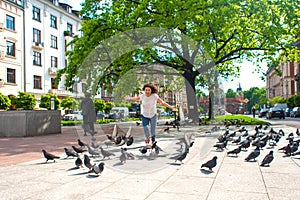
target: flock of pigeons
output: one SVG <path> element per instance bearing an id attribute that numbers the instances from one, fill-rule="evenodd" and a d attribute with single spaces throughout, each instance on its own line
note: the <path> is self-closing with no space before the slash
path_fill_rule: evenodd
<path id="1" fill-rule="evenodd" d="M 242 127 L 236 131 L 231 131 L 228 125 L 224 134 L 222 134 L 217 138 L 218 140 L 214 146 L 217 150 L 222 150 L 227 149 L 228 142 L 230 142 L 234 145 L 238 146 L 232 150 L 227 151 L 227 156 L 236 156 L 242 151 L 247 151 L 251 146 L 256 148 L 249 153 L 245 160 L 247 162 L 252 161 L 256 161 L 260 154 L 263 149 L 273 149 L 277 144 L 285 135 L 284 130 L 280 129 L 276 131 L 268 125 L 264 126 L 260 125 L 255 127 L 254 134 L 250 135 L 248 130 L 244 127 Z M 300 139 L 295 138 L 300 136 L 300 132 L 299 129 L 296 129 L 295 133 L 292 132 L 287 135 L 286 140 L 288 140 L 288 144 L 285 146 L 278 149 L 279 151 L 283 152 L 285 157 L 289 156 L 300 155 L 300 150 L 298 150 Z M 261 160 L 260 166 L 270 166 L 270 164 L 274 159 L 274 150 L 270 150 L 268 154 Z M 218 159 L 215 156 L 214 159 Z"/>
<path id="2" fill-rule="evenodd" d="M 245 151 L 252 146 L 256 148 L 249 153 L 245 160 L 246 161 L 256 161 L 262 150 L 268 146 L 268 148 L 274 148 L 280 140 L 285 134 L 283 130 L 276 131 L 268 125 L 264 126 L 260 125 L 255 127 L 254 134 L 249 134 L 249 131 L 245 127 L 241 127 L 238 131 L 231 131 L 227 125 L 225 132 L 218 137 L 216 143 L 213 147 L 221 151 L 227 149 L 227 145 L 230 141 L 232 145 L 238 146 L 232 150 L 227 151 L 227 156 L 237 156 L 241 151 Z M 116 156 L 114 152 L 106 150 L 92 139 L 91 144 L 87 144 L 79 139 L 77 140 L 78 146 L 72 146 L 72 150 L 64 147 L 64 151 L 66 155 L 66 159 L 70 157 L 76 158 L 75 165 L 77 169 L 85 167 L 89 169 L 89 173 L 94 173 L 98 176 L 103 172 L 105 163 L 101 162 L 97 164 L 92 162 L 91 158 L 103 156 L 102 161 L 111 157 Z M 140 154 L 144 155 L 148 152 L 156 159 L 158 155 L 162 150 L 155 141 L 152 145 L 148 144 L 143 146 L 135 147 L 128 147 L 133 144 L 134 140 L 133 136 L 131 134 L 131 126 L 125 135 L 119 135 L 115 124 L 112 134 L 106 135 L 108 139 L 102 143 L 107 145 L 113 145 L 120 148 L 120 154 L 119 159 L 121 164 L 124 165 L 127 160 L 135 160 L 135 155 L 128 150 L 133 149 L 139 149 Z M 195 135 L 185 133 L 183 137 L 178 139 L 176 145 L 180 145 L 180 154 L 169 158 L 184 164 L 183 161 L 187 156 L 191 147 L 193 147 L 195 140 Z M 300 132 L 298 128 L 295 133 L 290 133 L 285 139 L 289 141 L 287 145 L 278 149 L 288 156 L 300 155 L 300 151 L 298 150 L 300 139 L 294 139 L 300 136 Z M 206 167 L 211 173 L 213 168 L 217 166 L 217 156 L 214 157 L 201 165 L 201 169 Z M 263 159 L 260 164 L 260 166 L 270 166 L 270 163 L 274 160 L 273 152 L 275 151 L 271 150 Z M 52 154 L 43 149 L 42 151 L 47 163 L 50 160 L 60 159 L 60 157 Z M 218 132 L 220 129 L 216 129 Z"/>
<path id="3" fill-rule="evenodd" d="M 89 173 L 95 173 L 98 177 L 103 172 L 105 163 L 101 162 L 97 164 L 92 162 L 91 158 L 98 157 L 102 156 L 102 161 L 116 155 L 113 151 L 109 151 L 105 149 L 98 143 L 91 139 L 91 144 L 84 143 L 82 140 L 78 139 L 77 142 L 77 146 L 73 145 L 72 149 L 64 148 L 64 151 L 66 155 L 65 159 L 70 158 L 68 157 L 76 158 L 75 165 L 77 169 L 85 167 L 89 169 Z M 121 165 L 125 164 L 127 160 L 135 160 L 135 155 L 128 150 L 133 149 L 138 149 L 141 154 L 144 155 L 150 152 L 149 155 L 153 155 L 153 159 L 156 159 L 160 152 L 163 152 L 162 148 L 159 147 L 155 141 L 152 145 L 148 144 L 142 146 L 134 147 L 128 147 L 133 144 L 134 140 L 133 136 L 131 134 L 131 128 L 130 126 L 126 134 L 122 135 L 118 135 L 117 125 L 115 125 L 112 134 L 106 136 L 107 140 L 103 142 L 106 146 L 110 145 L 114 145 L 116 147 L 120 147 L 120 154 L 119 158 Z M 180 161 L 183 165 L 183 161 L 186 157 L 189 151 L 190 147 L 192 147 L 195 141 L 195 135 L 191 135 L 185 134 L 183 138 L 180 138 L 176 144 L 181 146 L 181 153 L 178 155 L 169 158 L 176 161 Z M 44 156 L 46 159 L 46 163 L 50 160 L 60 159 L 60 156 L 55 155 L 43 149 L 42 151 Z"/>

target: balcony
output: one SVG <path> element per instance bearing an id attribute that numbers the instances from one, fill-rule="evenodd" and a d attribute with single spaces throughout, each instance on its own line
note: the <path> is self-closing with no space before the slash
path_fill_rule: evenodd
<path id="1" fill-rule="evenodd" d="M 53 75 L 56 76 L 57 72 L 57 68 L 55 67 L 50 67 L 49 70 L 49 75 Z"/>
<path id="2" fill-rule="evenodd" d="M 73 93 L 69 92 L 71 91 L 64 90 L 54 89 L 50 89 L 49 92 L 50 94 L 54 94 L 58 96 L 73 96 Z"/>
<path id="3" fill-rule="evenodd" d="M 43 43 L 35 42 L 33 42 L 32 45 L 33 48 L 38 50 L 42 50 L 43 48 Z"/>

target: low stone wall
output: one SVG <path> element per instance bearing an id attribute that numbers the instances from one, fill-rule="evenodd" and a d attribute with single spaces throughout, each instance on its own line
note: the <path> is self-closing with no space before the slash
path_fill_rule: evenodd
<path id="1" fill-rule="evenodd" d="M 41 135 L 54 134 L 61 133 L 61 114 L 59 110 L 25 110 L 23 111 L 6 111 L 0 112 L 0 137 L 17 137 L 34 136 Z"/>

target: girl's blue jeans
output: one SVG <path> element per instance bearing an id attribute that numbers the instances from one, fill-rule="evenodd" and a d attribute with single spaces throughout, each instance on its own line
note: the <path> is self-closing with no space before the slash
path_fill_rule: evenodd
<path id="1" fill-rule="evenodd" d="M 156 114 L 151 118 L 149 118 L 142 116 L 142 124 L 144 129 L 144 133 L 146 138 L 150 137 L 150 133 L 151 133 L 151 141 L 154 142 L 156 137 L 156 128 L 157 120 L 157 116 Z M 150 127 L 150 131 L 149 130 Z"/>

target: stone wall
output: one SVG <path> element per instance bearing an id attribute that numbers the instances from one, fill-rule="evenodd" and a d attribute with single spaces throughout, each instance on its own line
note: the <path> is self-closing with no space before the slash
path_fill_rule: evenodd
<path id="1" fill-rule="evenodd" d="M 41 135 L 54 134 L 61 133 L 61 114 L 59 110 L 25 110 L 23 111 L 6 111 L 0 112 L 0 137 L 17 137 L 34 136 Z"/>

